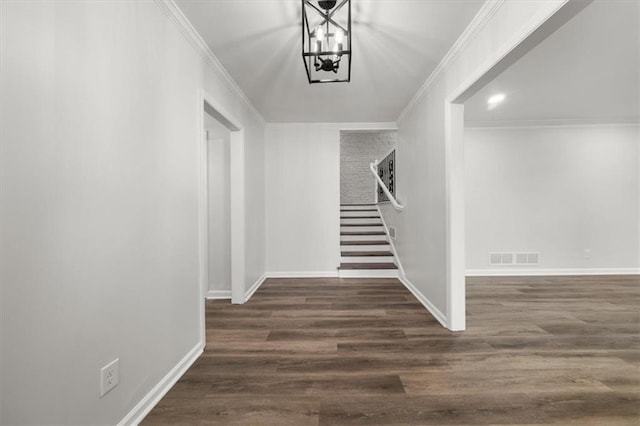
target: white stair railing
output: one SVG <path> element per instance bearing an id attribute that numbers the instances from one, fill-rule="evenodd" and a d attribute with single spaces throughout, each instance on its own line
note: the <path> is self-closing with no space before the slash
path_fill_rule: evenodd
<path id="1" fill-rule="evenodd" d="M 374 163 L 370 163 L 370 169 L 375 178 L 394 208 L 399 211 L 404 210 L 404 206 L 399 203 L 391 193 L 385 184 L 382 180 L 378 175 L 377 169 L 378 163 L 378 159 Z"/>

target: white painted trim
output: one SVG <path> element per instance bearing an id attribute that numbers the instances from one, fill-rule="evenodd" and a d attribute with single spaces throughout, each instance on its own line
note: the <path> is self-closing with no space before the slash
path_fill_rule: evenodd
<path id="1" fill-rule="evenodd" d="M 334 125 L 340 129 L 340 130 L 350 132 L 384 130 L 398 130 L 397 122 L 370 122 L 368 123 L 334 123 Z"/>
<path id="2" fill-rule="evenodd" d="M 457 58 L 464 49 L 478 34 L 485 26 L 500 8 L 503 4 L 505 0 L 490 0 L 486 1 L 467 27 L 426 80 L 402 111 L 395 122 L 400 122 L 419 100 L 437 80 L 451 62 Z"/>
<path id="3" fill-rule="evenodd" d="M 267 278 L 315 278 L 322 277 L 333 278 L 337 278 L 338 274 L 337 270 L 335 271 L 292 271 L 280 271 L 268 272 L 265 274 Z"/>
<path id="4" fill-rule="evenodd" d="M 267 278 L 266 274 L 263 274 L 262 276 L 258 278 L 256 282 L 249 288 L 245 294 L 245 297 L 244 302 L 248 301 L 264 282 Z"/>
<path id="5" fill-rule="evenodd" d="M 210 49 L 207 44 L 193 26 L 173 0 L 155 0 L 155 1 L 196 51 L 203 57 L 213 70 L 219 74 L 230 89 L 239 97 L 255 116 L 261 125 L 266 125 L 265 119 L 253 104 Z"/>
<path id="6" fill-rule="evenodd" d="M 244 303 L 245 284 L 245 176 L 244 131 L 240 122 L 203 89 L 199 89 L 198 93 L 197 120 L 199 128 L 198 133 L 199 158 L 198 167 L 202 167 L 202 152 L 206 153 L 206 145 L 204 125 L 205 103 L 217 114 L 227 122 L 222 124 L 230 130 L 230 178 L 231 256 L 231 269 L 232 303 Z M 203 229 L 208 230 L 208 194 L 199 191 L 199 220 Z M 201 248 L 200 253 L 201 268 L 208 263 L 208 231 L 205 233 L 201 232 L 200 241 Z M 199 172 L 200 186 L 207 188 L 206 171 Z M 201 296 L 203 300 L 206 296 L 208 281 L 208 276 L 202 289 Z M 204 304 L 202 303 L 201 321 L 204 335 Z M 203 167 L 207 167 L 206 158 Z M 207 272 L 200 276 L 207 276 Z M 199 146 L 205 145 L 204 149 Z"/>
<path id="7" fill-rule="evenodd" d="M 196 147 L 197 149 L 197 162 L 198 180 L 197 184 L 198 190 L 198 232 L 199 236 L 198 247 L 198 260 L 199 286 L 198 299 L 199 331 L 202 342 L 206 341 L 205 299 L 209 281 L 208 274 L 209 264 L 208 253 L 209 245 L 208 236 L 209 232 L 208 225 L 208 139 L 204 124 L 204 116 L 203 101 L 204 93 L 199 90 L 197 98 L 196 112 L 197 120 L 197 130 L 198 138 Z"/>
<path id="8" fill-rule="evenodd" d="M 306 122 L 304 123 L 267 123 L 265 127 L 272 128 L 281 128 L 312 125 L 327 128 L 336 129 L 348 132 L 370 131 L 399 130 L 396 122 L 380 122 L 358 123 L 312 123 Z"/>
<path id="9" fill-rule="evenodd" d="M 445 102 L 445 145 L 444 149 L 445 161 L 445 199 L 446 221 L 446 284 L 448 328 L 453 331 L 463 331 L 466 327 L 466 285 L 464 272 L 466 263 L 465 210 L 464 179 L 465 174 L 464 151 L 464 105 Z"/>
<path id="10" fill-rule="evenodd" d="M 371 132 L 382 131 L 397 131 L 398 129 L 397 123 L 393 122 L 382 122 L 380 123 L 336 123 L 336 126 L 342 131 L 346 133 Z"/>
<path id="11" fill-rule="evenodd" d="M 203 353 L 204 347 L 204 342 L 199 342 L 196 346 L 189 351 L 132 409 L 118 424 L 118 426 L 133 425 L 138 425 L 144 418 L 170 390 L 173 386 L 197 359 Z"/>
<path id="12" fill-rule="evenodd" d="M 246 273 L 245 266 L 245 228 L 246 224 L 245 217 L 245 161 L 244 138 L 244 130 L 240 130 L 236 132 L 231 132 L 230 143 L 230 181 L 231 187 L 230 196 L 231 238 L 231 270 L 232 292 L 232 303 L 241 304 L 245 302 Z"/>
<path id="13" fill-rule="evenodd" d="M 243 128 L 240 120 L 222 106 L 215 98 L 210 95 L 203 89 L 200 90 L 203 103 L 207 102 L 206 103 L 226 120 L 234 127 L 233 129 L 228 127 L 225 123 L 220 123 L 225 127 L 231 132 L 237 131 Z M 202 104 L 201 108 L 205 107 Z"/>
<path id="14" fill-rule="evenodd" d="M 340 269 L 339 272 L 339 278 L 399 278 L 399 273 L 398 269 Z"/>
<path id="15" fill-rule="evenodd" d="M 466 276 L 472 277 L 479 276 L 542 276 L 591 275 L 640 275 L 640 268 L 560 268 L 556 269 L 488 269 L 466 270 Z"/>
<path id="16" fill-rule="evenodd" d="M 465 122 L 465 128 L 477 130 L 510 129 L 520 129 L 559 128 L 581 128 L 614 127 L 636 127 L 640 125 L 640 119 L 637 117 L 622 118 L 602 120 L 590 119 L 558 119 L 536 120 L 514 120 L 492 121 L 471 121 Z"/>
<path id="17" fill-rule="evenodd" d="M 231 299 L 231 290 L 209 290 L 206 294 L 206 299 L 210 300 L 221 299 Z"/>
<path id="18" fill-rule="evenodd" d="M 443 327 L 449 329 L 448 322 L 446 316 L 441 312 L 410 282 L 403 274 L 398 278 L 403 284 L 434 317 Z"/>

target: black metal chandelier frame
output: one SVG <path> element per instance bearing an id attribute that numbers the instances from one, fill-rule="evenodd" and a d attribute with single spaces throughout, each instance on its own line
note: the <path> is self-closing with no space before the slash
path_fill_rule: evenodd
<path id="1" fill-rule="evenodd" d="M 342 0 L 338 5 L 336 0 L 318 1 L 318 7 L 310 0 L 302 0 L 302 56 L 309 83 L 349 82 L 351 74 L 351 0 Z M 337 22 L 336 15 L 347 5 L 346 14 L 346 27 Z M 320 15 L 319 25 L 310 26 L 308 11 L 312 14 Z M 338 71 L 343 61 L 347 62 L 346 76 Z M 329 75 L 336 74 L 334 78 L 321 76 L 323 72 Z M 330 47 L 333 40 L 333 48 Z"/>

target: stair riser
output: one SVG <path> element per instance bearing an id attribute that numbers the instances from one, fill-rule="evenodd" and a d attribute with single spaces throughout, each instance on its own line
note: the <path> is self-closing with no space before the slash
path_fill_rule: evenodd
<path id="1" fill-rule="evenodd" d="M 387 240 L 386 235 L 340 235 L 341 241 L 385 241 Z"/>
<path id="2" fill-rule="evenodd" d="M 394 263 L 394 256 L 364 256 L 360 257 L 352 256 L 341 256 L 341 263 L 376 263 L 380 262 L 387 263 Z"/>
<path id="3" fill-rule="evenodd" d="M 390 245 L 373 245 L 369 246 L 365 245 L 341 245 L 340 248 L 341 251 L 385 251 L 390 250 Z"/>
<path id="4" fill-rule="evenodd" d="M 342 278 L 396 278 L 399 276 L 397 270 L 339 270 L 339 277 Z"/>
<path id="5" fill-rule="evenodd" d="M 341 219 L 340 222 L 341 225 L 358 224 L 363 224 L 361 223 L 370 224 L 380 224 L 382 223 L 380 219 Z"/>
<path id="6" fill-rule="evenodd" d="M 341 229 L 340 227 L 341 232 L 356 232 L 360 231 L 364 232 L 371 231 L 380 231 L 384 232 L 384 227 L 382 226 L 355 226 L 341 225 Z"/>
<path id="7" fill-rule="evenodd" d="M 379 213 L 376 211 L 377 212 L 371 211 L 372 212 L 364 211 L 361 212 L 357 211 L 343 211 L 345 212 L 340 212 L 340 216 L 345 217 L 370 216 L 374 216 L 379 217 Z"/>

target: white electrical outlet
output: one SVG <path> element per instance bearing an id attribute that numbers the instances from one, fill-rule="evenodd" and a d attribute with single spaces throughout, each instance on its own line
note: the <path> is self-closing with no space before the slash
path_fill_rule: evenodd
<path id="1" fill-rule="evenodd" d="M 584 249 L 583 258 L 586 259 L 591 259 L 591 249 Z"/>
<path id="2" fill-rule="evenodd" d="M 102 397 L 111 390 L 116 387 L 119 383 L 119 358 L 117 358 L 111 362 L 107 365 L 101 368 L 100 373 L 100 397 Z"/>

